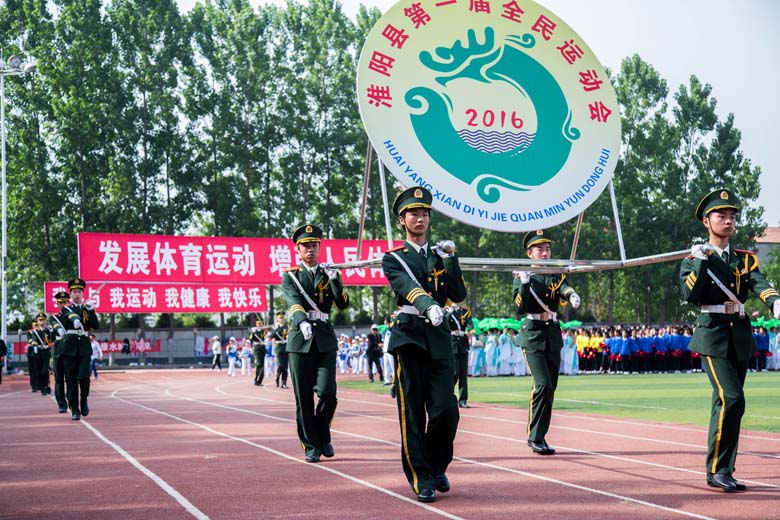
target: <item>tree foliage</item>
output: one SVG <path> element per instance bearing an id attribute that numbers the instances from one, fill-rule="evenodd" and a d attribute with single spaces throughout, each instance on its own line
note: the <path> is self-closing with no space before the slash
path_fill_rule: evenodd
<path id="1" fill-rule="evenodd" d="M 320 0 L 254 7 L 248 0 L 203 0 L 183 15 L 174 0 L 8 0 L 0 9 L 0 38 L 5 56 L 22 51 L 38 59 L 37 75 L 8 78 L 9 266 L 11 308 L 30 315 L 40 299 L 44 280 L 69 278 L 77 271 L 76 232 L 85 231 L 246 236 L 287 236 L 303 220 L 319 221 L 330 238 L 355 238 L 358 232 L 368 142 L 360 120 L 354 90 L 357 59 L 364 39 L 380 16 L 378 9 L 361 7 L 354 22 L 345 15 L 336 1 Z M 690 248 L 692 241 L 705 238 L 703 227 L 692 217 L 697 199 L 715 187 L 729 186 L 743 202 L 737 243 L 748 248 L 763 229 L 763 208 L 756 206 L 761 171 L 740 150 L 741 135 L 731 114 L 721 121 L 712 87 L 694 76 L 673 91 L 653 66 L 634 54 L 610 77 L 618 95 L 623 133 L 622 150 L 613 180 L 628 258 Z M 579 275 L 570 280 L 583 296 L 583 308 L 567 316 L 603 321 L 672 321 L 688 315 L 678 295 L 676 262 L 614 272 Z M 432 240 L 448 238 L 457 242 L 461 256 L 523 258 L 522 236 L 477 229 L 435 214 Z M 576 258 L 619 259 L 616 223 L 607 193 L 586 210 Z M 465 273 L 474 315 L 512 315 L 511 278 L 507 273 Z M 355 312 L 339 320 L 377 318 L 394 307 L 390 289 L 351 289 Z M 364 238 L 386 238 L 382 196 L 374 157 L 366 195 Z M 555 228 L 554 255 L 569 258 L 575 229 L 575 220 Z M 390 202 L 401 187 L 388 173 L 387 182 Z M 393 239 L 401 238 L 396 219 L 392 219 Z"/>

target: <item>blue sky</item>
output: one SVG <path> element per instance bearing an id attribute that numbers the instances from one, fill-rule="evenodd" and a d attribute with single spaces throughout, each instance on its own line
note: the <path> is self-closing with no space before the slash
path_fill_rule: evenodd
<path id="1" fill-rule="evenodd" d="M 780 158 L 773 130 L 780 120 L 780 105 L 777 98 L 780 75 L 776 51 L 780 49 L 780 2 L 772 0 L 639 0 L 540 0 L 538 2 L 557 14 L 583 38 L 605 66 L 617 71 L 622 59 L 637 53 L 666 79 L 672 94 L 693 75 L 712 85 L 718 113 L 721 119 L 734 112 L 736 127 L 742 131 L 742 151 L 754 164 L 762 167 L 762 194 L 757 203 L 765 207 L 764 219 L 771 226 L 780 226 Z M 353 18 L 360 4 L 376 6 L 384 13 L 396 0 L 341 0 L 344 11 Z M 195 4 L 195 0 L 178 0 L 181 10 L 187 11 Z M 284 1 L 270 0 L 281 5 Z"/>

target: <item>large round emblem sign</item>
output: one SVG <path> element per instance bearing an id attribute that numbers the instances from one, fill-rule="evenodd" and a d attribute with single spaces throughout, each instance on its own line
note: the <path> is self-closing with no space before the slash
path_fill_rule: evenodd
<path id="1" fill-rule="evenodd" d="M 550 227 L 576 216 L 594 201 L 611 180 L 620 149 L 620 119 L 615 93 L 601 64 L 583 40 L 557 16 L 530 0 L 446 0 L 419 2 L 407 0 L 395 4 L 372 29 L 361 52 L 356 89 L 362 118 L 371 141 L 381 159 L 404 186 L 420 185 L 429 189 L 434 195 L 433 207 L 446 215 L 480 228 L 514 232 Z"/>

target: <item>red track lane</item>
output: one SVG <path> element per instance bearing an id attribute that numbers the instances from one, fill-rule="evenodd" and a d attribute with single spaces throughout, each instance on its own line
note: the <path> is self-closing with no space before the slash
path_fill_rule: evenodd
<path id="1" fill-rule="evenodd" d="M 0 518 L 133 518 L 406 518 L 594 518 L 606 519 L 725 518 L 748 519 L 776 517 L 780 496 L 780 434 L 742 432 L 737 476 L 751 487 L 747 493 L 725 494 L 708 489 L 704 483 L 705 428 L 555 411 L 548 441 L 560 450 L 553 458 L 533 455 L 525 444 L 526 410 L 476 404 L 462 412 L 455 448 L 456 459 L 448 471 L 453 490 L 430 505 L 417 504 L 401 470 L 398 420 L 395 404 L 387 395 L 339 390 L 339 407 L 332 428 L 336 457 L 314 465 L 305 463 L 295 432 L 293 391 L 252 386 L 248 377 L 227 378 L 222 372 L 157 370 L 102 374 L 92 387 L 90 424 L 98 433 L 58 412 L 52 400 L 30 392 L 24 377 L 8 377 L 0 389 L 0 446 L 4 455 L 0 471 Z M 107 443 L 111 443 L 139 463 L 141 470 Z"/>

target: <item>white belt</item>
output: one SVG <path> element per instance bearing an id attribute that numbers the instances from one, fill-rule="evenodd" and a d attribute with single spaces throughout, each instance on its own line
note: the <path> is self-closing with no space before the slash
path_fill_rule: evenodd
<path id="1" fill-rule="evenodd" d="M 465 336 L 466 334 L 465 332 L 456 330 L 457 331 L 451 331 L 451 335 L 460 337 L 461 336 Z"/>
<path id="2" fill-rule="evenodd" d="M 65 333 L 67 335 L 76 335 L 80 336 L 82 335 L 86 336 L 87 334 L 87 332 L 86 331 L 78 330 L 66 330 Z"/>
<path id="3" fill-rule="evenodd" d="M 725 302 L 724 304 L 712 305 L 701 305 L 701 312 L 706 313 L 736 314 L 744 315 L 744 304 L 739 304 L 732 302 Z"/>
<path id="4" fill-rule="evenodd" d="M 307 312 L 307 316 L 309 320 L 316 320 L 327 321 L 329 314 L 325 313 L 319 311 L 311 310 Z"/>
<path id="5" fill-rule="evenodd" d="M 527 317 L 533 320 L 544 321 L 552 320 L 557 322 L 557 313 L 555 312 L 549 313 L 546 312 L 537 314 L 531 313 L 527 313 Z"/>

